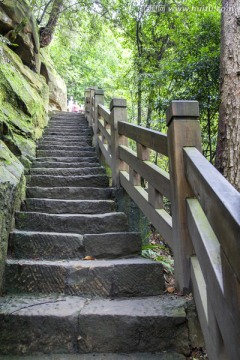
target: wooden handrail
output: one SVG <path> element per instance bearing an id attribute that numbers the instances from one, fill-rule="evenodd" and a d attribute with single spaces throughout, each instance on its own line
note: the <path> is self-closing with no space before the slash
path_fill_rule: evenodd
<path id="1" fill-rule="evenodd" d="M 171 200 L 170 178 L 168 173 L 149 161 L 143 161 L 137 158 L 137 153 L 132 150 L 126 146 L 121 145 L 119 148 L 119 156 L 121 160 L 125 162 L 135 171 L 140 175 L 147 181 L 157 190 L 163 195 L 170 200 Z"/>
<path id="2" fill-rule="evenodd" d="M 123 135 L 127 137 L 140 143 L 146 147 L 166 156 L 168 156 L 168 152 L 167 135 L 159 133 L 158 131 L 153 131 L 155 130 L 148 129 L 135 125 L 120 121 L 119 120 L 118 127 L 119 134 Z"/>
<path id="3" fill-rule="evenodd" d="M 221 245 L 239 280 L 240 280 L 240 264 L 239 260 L 240 248 L 240 235 L 239 231 L 240 225 L 240 194 L 230 184 L 201 154 L 197 149 L 191 147 L 189 148 L 184 148 L 185 171 L 188 180 L 205 213 L 208 214 L 208 220 L 217 236 Z"/>
<path id="4" fill-rule="evenodd" d="M 90 88 L 86 92 L 86 116 L 94 131 L 94 143 L 111 169 L 113 186 L 122 186 L 173 250 L 175 263 L 175 281 L 180 291 L 184 292 L 193 291 L 194 296 L 209 358 L 211 360 L 225 359 L 240 360 L 240 297 L 240 195 L 204 157 L 201 153 L 201 140 L 198 103 L 194 101 L 173 101 L 168 109 L 166 117 L 168 128 L 167 135 L 135 125 L 127 123 L 126 101 L 122 99 L 113 99 L 109 111 L 103 104 L 103 90 Z M 149 149 L 168 157 L 170 165 L 170 174 L 150 161 Z M 164 198 L 170 199 L 172 217 L 164 208 Z M 133 151 L 128 145 L 128 138 L 135 142 L 137 151 Z"/>

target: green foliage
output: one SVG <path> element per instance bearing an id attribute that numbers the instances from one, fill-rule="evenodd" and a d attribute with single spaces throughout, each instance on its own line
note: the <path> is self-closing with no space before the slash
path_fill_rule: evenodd
<path id="1" fill-rule="evenodd" d="M 166 109 L 171 99 L 194 99 L 200 101 L 200 108 L 203 146 L 204 154 L 212 161 L 214 160 L 218 118 L 219 96 L 220 22 L 220 8 L 221 4 L 219 0 L 180 0 L 173 2 L 166 0 L 160 4 L 158 0 L 101 0 L 97 1 L 83 0 L 69 1 L 64 1 L 64 6 L 50 51 L 58 71 L 66 81 L 70 95 L 83 102 L 84 89 L 90 86 L 97 86 L 105 89 L 107 104 L 111 97 L 124 97 L 128 100 L 129 116 L 129 121 L 161 131 L 166 133 L 165 114 Z M 53 1 L 43 0 L 29 0 L 42 27 L 47 23 Z"/>
<path id="2" fill-rule="evenodd" d="M 142 256 L 146 258 L 148 258 L 161 263 L 166 271 L 171 274 L 173 274 L 174 268 L 174 261 L 168 250 L 165 245 L 157 244 L 149 244 L 142 247 Z"/>

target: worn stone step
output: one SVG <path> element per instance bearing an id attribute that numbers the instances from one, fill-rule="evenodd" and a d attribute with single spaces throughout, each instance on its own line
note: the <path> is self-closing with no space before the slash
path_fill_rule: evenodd
<path id="1" fill-rule="evenodd" d="M 65 140 L 53 140 L 51 141 L 42 139 L 41 141 L 38 141 L 37 147 L 46 146 L 72 146 L 87 147 L 91 147 L 92 145 L 92 137 L 88 137 L 90 138 L 85 138 L 80 141 L 78 140 L 69 140 L 71 141 Z"/>
<path id="2" fill-rule="evenodd" d="M 89 256 L 100 259 L 111 259 L 121 257 L 130 257 L 140 255 L 141 251 L 141 239 L 139 233 L 118 233 L 96 234 L 89 235 L 67 234 L 48 232 L 36 232 L 15 230 L 10 234 L 9 245 L 9 255 L 15 259 L 44 259 L 48 260 L 71 259 L 80 259 Z"/>
<path id="3" fill-rule="evenodd" d="M 92 149 L 93 150 L 86 151 L 76 150 L 78 151 L 66 150 L 37 150 L 37 156 L 42 157 L 65 157 L 66 155 L 70 157 L 96 157 L 96 154 L 94 150 Z"/>
<path id="4" fill-rule="evenodd" d="M 189 354 L 188 334 L 185 308 L 186 302 L 183 297 L 163 296 L 135 299 L 117 299 L 113 300 L 103 299 L 87 299 L 74 296 L 16 296 L 12 297 L 8 296 L 1 299 L 0 312 L 0 322 L 1 326 L 0 339 L 0 354 L 17 354 L 21 355 L 45 353 L 49 355 L 42 355 L 43 359 L 66 360 L 71 353 L 88 353 L 91 360 L 91 353 L 96 352 L 100 357 L 96 354 L 96 359 L 105 359 L 100 353 L 114 353 L 106 355 L 109 360 L 135 359 L 131 353 L 140 352 L 138 360 L 148 359 L 147 355 L 141 352 L 157 352 L 170 351 L 185 354 Z M 171 352 L 158 355 L 152 355 L 153 359 L 170 360 L 183 360 L 185 355 L 177 355 Z M 77 359 L 89 359 L 86 354 L 78 354 Z M 126 357 L 115 353 L 128 353 Z M 64 353 L 61 358 L 59 353 Z"/>
<path id="5" fill-rule="evenodd" d="M 73 176 L 63 176 L 43 175 L 26 175 L 27 180 L 27 184 L 30 186 L 55 187 L 62 187 L 60 186 L 67 187 L 65 186 L 74 187 L 89 187 L 87 186 L 94 187 L 107 187 L 109 184 L 109 178 L 105 175 L 95 175 Z"/>
<path id="6" fill-rule="evenodd" d="M 38 212 L 56 214 L 96 214 L 109 213 L 115 210 L 116 205 L 114 201 L 110 200 L 77 200 L 43 199 L 32 199 L 27 198 L 22 205 L 22 209 L 25 211 L 34 212 Z"/>
<path id="7" fill-rule="evenodd" d="M 72 123 L 80 124 L 81 125 L 85 125 L 83 126 L 88 127 L 89 125 L 87 121 L 85 121 L 87 120 L 83 118 L 73 119 L 59 119 L 51 118 L 49 122 L 48 121 L 48 125 L 53 124 L 53 123 L 57 125 L 59 124 L 63 124 L 67 126 Z"/>
<path id="8" fill-rule="evenodd" d="M 10 234 L 9 243 L 9 257 L 16 259 L 45 259 L 49 260 L 72 259 L 79 259 L 85 257 L 85 248 L 84 244 L 83 235 L 77 234 L 68 234 L 49 232 L 20 231 L 19 231 L 15 230 Z"/>
<path id="9" fill-rule="evenodd" d="M 16 225 L 16 229 L 23 230 L 37 231 L 50 232 L 48 231 L 67 233 L 90 234 L 114 232 L 119 232 L 128 231 L 128 226 L 126 216 L 125 214 L 120 212 L 103 214 L 86 215 L 64 214 L 50 214 L 30 212 L 17 212 L 15 216 Z"/>
<path id="10" fill-rule="evenodd" d="M 70 176 L 74 175 L 78 176 L 85 175 L 94 175 L 105 174 L 106 172 L 105 168 L 98 166 L 95 167 L 91 166 L 91 167 L 71 168 L 33 168 L 29 170 L 31 176 L 34 175 L 43 175 L 64 176 Z"/>
<path id="11" fill-rule="evenodd" d="M 113 298 L 120 297 L 151 296 L 158 295 L 164 292 L 164 284 L 163 269 L 160 263 L 141 258 L 133 258 L 129 259 L 99 260 L 61 260 L 57 261 L 39 260 L 25 260 L 7 259 L 5 273 L 5 290 L 8 294 L 19 293 L 35 293 L 49 294 L 54 293 L 83 296 L 91 296 L 109 297 Z"/>
<path id="12" fill-rule="evenodd" d="M 46 131 L 50 130 L 51 131 L 60 130 L 60 131 L 65 129 L 67 130 L 71 130 L 73 129 L 85 131 L 90 133 L 92 132 L 92 128 L 90 128 L 83 124 L 79 123 L 73 124 L 75 123 L 69 124 L 54 124 L 50 123 L 44 130 Z"/>
<path id="13" fill-rule="evenodd" d="M 62 144 L 42 144 L 37 146 L 37 150 L 54 150 L 79 151 L 95 151 L 95 148 L 91 146 L 81 145 L 83 144 L 73 145 L 71 144 L 67 145 L 64 143 Z"/>
<path id="14" fill-rule="evenodd" d="M 85 168 L 94 167 L 98 167 L 102 166 L 98 163 L 96 162 L 90 163 L 92 162 L 49 162 L 45 161 L 41 162 L 40 161 L 32 163 L 31 171 L 36 168 L 78 168 L 82 168 L 87 167 Z"/>
<path id="15" fill-rule="evenodd" d="M 71 130 L 82 131 L 92 133 L 92 128 L 88 127 L 85 125 L 80 123 L 72 124 L 53 124 L 51 123 L 43 130 L 48 131 L 56 131 Z"/>
<path id="16" fill-rule="evenodd" d="M 43 140 L 54 141 L 64 142 L 79 141 L 79 143 L 84 143 L 84 141 L 88 141 L 93 138 L 90 136 L 75 135 L 63 136 L 59 135 L 54 137 L 54 140 L 53 139 L 53 137 L 48 135 L 46 135 L 41 138 L 41 140 Z"/>
<path id="17" fill-rule="evenodd" d="M 87 126 L 88 126 L 88 122 L 85 120 L 78 117 L 77 119 L 77 117 L 70 119 L 69 117 L 68 119 L 62 118 L 57 118 L 53 117 L 53 119 L 52 117 L 48 124 L 57 124 L 55 125 L 62 124 L 67 124 L 65 125 L 74 124 L 83 124 Z"/>
<path id="18" fill-rule="evenodd" d="M 66 146 L 70 145 L 79 146 L 92 146 L 88 144 L 91 142 L 92 142 L 92 137 L 88 137 L 86 138 L 82 138 L 79 142 L 79 139 L 74 140 L 59 139 L 52 139 L 46 138 L 48 139 L 43 138 L 39 139 L 37 144 L 39 145 L 37 146 L 46 145 L 62 145 Z"/>
<path id="19" fill-rule="evenodd" d="M 18 356 L 18 355 L 13 356 L 9 355 L 2 355 L 0 358 L 2 360 L 127 360 L 186 360 L 186 358 L 184 355 L 169 351 L 169 352 L 164 351 L 160 353 L 124 353 L 117 354 L 111 353 L 103 353 L 105 354 L 100 353 L 80 354 L 61 354 L 53 355 L 55 354 L 41 355 L 33 355 L 35 356 L 27 355 L 26 356 L 22 355 Z"/>
<path id="20" fill-rule="evenodd" d="M 92 135 L 92 129 L 90 128 L 85 127 L 87 126 L 81 125 L 64 126 L 48 125 L 50 126 L 46 127 L 44 132 L 54 132 L 52 133 L 60 132 L 64 134 L 66 132 L 76 132 L 91 133 Z"/>
<path id="21" fill-rule="evenodd" d="M 60 163 L 68 162 L 66 163 L 75 162 L 84 162 L 99 163 L 99 159 L 95 156 L 96 157 L 74 157 L 67 156 L 63 157 L 39 157 L 34 160 L 33 165 L 33 166 L 39 162 L 45 162 L 43 161 L 50 162 L 62 162 Z"/>
<path id="22" fill-rule="evenodd" d="M 91 199 L 95 200 L 102 199 L 112 199 L 113 195 L 114 195 L 115 189 L 111 188 L 106 188 L 84 187 L 45 187 L 47 188 L 41 187 L 27 187 L 26 193 L 28 198 L 38 198 L 61 199 L 74 199 L 83 200 L 87 199 L 91 200 Z"/>
<path id="23" fill-rule="evenodd" d="M 86 131 L 80 130 L 61 130 L 56 131 L 52 130 L 47 130 L 46 132 L 45 130 L 43 137 L 47 136 L 58 137 L 63 136 L 61 137 L 67 138 L 65 137 L 77 136 L 77 135 L 81 137 L 85 137 L 92 136 L 92 134 Z"/>

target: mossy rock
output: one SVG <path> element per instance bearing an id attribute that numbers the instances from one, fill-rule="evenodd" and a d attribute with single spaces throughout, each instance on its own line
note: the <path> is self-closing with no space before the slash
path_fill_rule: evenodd
<path id="1" fill-rule="evenodd" d="M 1 294 L 3 282 L 4 268 L 5 261 L 7 254 L 9 232 L 10 232 L 13 226 L 13 218 L 14 212 L 20 208 L 21 202 L 24 198 L 25 190 L 25 185 L 24 168 L 21 162 L 16 158 L 5 144 L 1 140 L 0 143 L 0 213 L 0 294 Z"/>
<path id="2" fill-rule="evenodd" d="M 39 30 L 35 20 L 31 12 L 29 5 L 23 0 L 18 1 L 14 0 L 5 0 L 0 2 L 0 33 L 8 38 L 14 45 L 9 47 L 20 57 L 24 64 L 34 71 L 39 73 L 40 69 L 40 64 L 39 51 L 40 47 L 39 38 Z"/>
<path id="3" fill-rule="evenodd" d="M 40 54 L 41 64 L 40 73 L 44 76 L 49 87 L 49 110 L 52 111 L 58 110 L 63 111 L 67 111 L 67 89 L 66 85 L 64 81 L 57 72 L 54 67 L 54 65 L 51 59 L 47 48 L 40 49 Z"/>
<path id="4" fill-rule="evenodd" d="M 47 123 L 48 119 L 48 109 L 49 93 L 48 86 L 42 76 L 35 73 L 23 65 L 19 57 L 15 54 L 5 45 L 1 44 L 0 51 L 3 55 L 3 60 L 0 69 L 0 125 L 2 128 L 2 139 L 8 146 L 15 155 L 23 159 L 32 159 L 35 155 L 35 141 L 41 137 L 43 130 Z"/>

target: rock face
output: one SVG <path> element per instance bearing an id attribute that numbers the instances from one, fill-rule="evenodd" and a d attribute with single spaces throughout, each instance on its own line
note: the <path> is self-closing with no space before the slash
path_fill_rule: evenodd
<path id="1" fill-rule="evenodd" d="M 49 87 L 49 111 L 53 111 L 58 110 L 63 111 L 67 111 L 67 91 L 66 84 L 56 71 L 50 57 L 47 52 L 47 49 L 41 49 L 40 54 L 41 64 L 40 73 L 44 76 Z"/>
<path id="2" fill-rule="evenodd" d="M 4 44 L 0 44 L 1 63 L 0 72 L 0 124 L 2 129 L 1 134 L 1 138 L 8 147 L 24 164 L 28 163 L 29 159 L 35 157 L 35 140 L 41 136 L 43 130 L 47 123 L 48 104 L 49 94 L 48 87 L 43 78 L 39 75 L 33 72 L 23 64 L 19 57 L 15 54 Z"/>
<path id="3" fill-rule="evenodd" d="M 24 177 L 24 168 L 20 161 L 13 155 L 5 144 L 1 140 L 0 142 L 0 210 L 0 295 L 1 293 L 1 285 L 3 277 L 4 267 L 5 262 L 7 253 L 8 243 L 8 238 L 12 225 L 12 220 L 14 211 L 20 207 L 21 199 L 22 201 L 25 188 Z"/>
<path id="4" fill-rule="evenodd" d="M 40 67 L 39 46 L 39 42 L 38 29 L 36 23 L 34 19 L 30 14 L 29 8 L 27 4 L 23 1 L 8 0 L 0 1 L 0 33 L 5 36 L 13 43 L 19 45 L 11 47 L 17 55 L 21 58 L 24 64 L 34 71 L 39 73 Z"/>
<path id="5" fill-rule="evenodd" d="M 19 209 L 24 189 L 25 178 L 23 165 L 28 167 L 35 156 L 36 150 L 35 142 L 41 135 L 43 130 L 47 123 L 48 101 L 48 87 L 43 78 L 24 65 L 18 56 L 14 53 L 5 44 L 0 44 L 0 55 L 1 59 L 0 74 L 0 181 L 0 293 L 2 286 L 2 278 L 7 248 L 8 237 L 11 226 L 13 215 L 15 210 Z"/>

